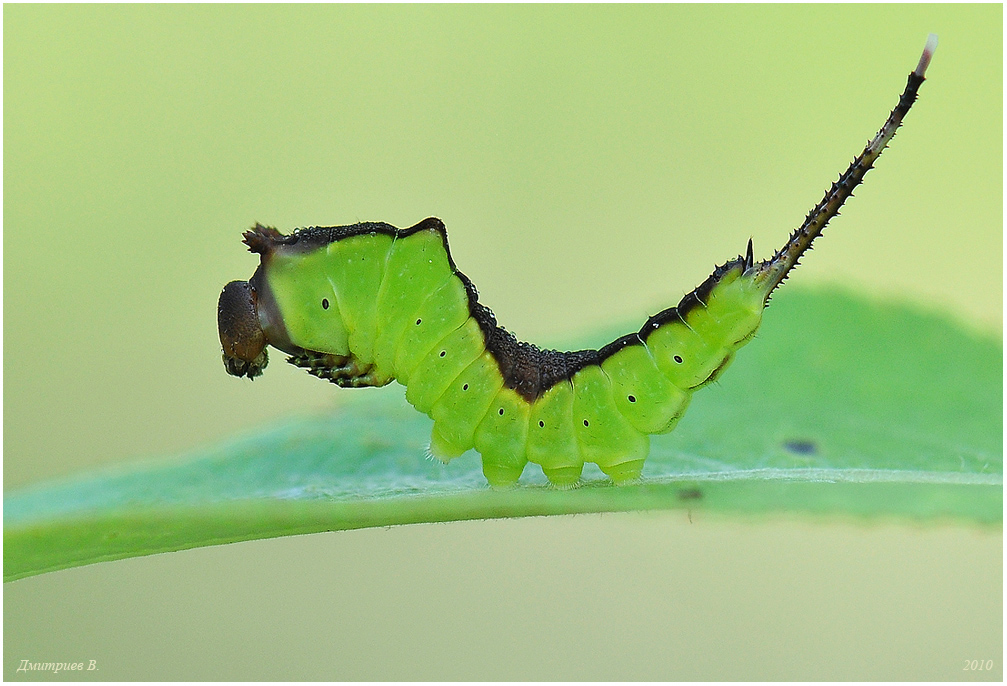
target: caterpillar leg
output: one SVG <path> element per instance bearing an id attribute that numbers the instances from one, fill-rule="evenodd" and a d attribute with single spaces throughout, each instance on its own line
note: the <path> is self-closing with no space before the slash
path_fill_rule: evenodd
<path id="1" fill-rule="evenodd" d="M 518 465 L 516 463 L 508 464 L 499 464 L 488 462 L 484 457 L 482 465 L 482 471 L 489 484 L 493 489 L 502 490 L 506 490 L 516 486 L 524 469 L 524 464 Z"/>
<path id="2" fill-rule="evenodd" d="M 579 487 L 583 468 L 583 463 L 578 463 L 580 464 L 561 467 L 551 468 L 543 466 L 543 472 L 549 481 L 551 485 L 560 490 L 569 490 Z"/>
<path id="3" fill-rule="evenodd" d="M 457 445 L 443 435 L 440 429 L 439 424 L 435 422 L 431 434 L 431 439 L 428 448 L 429 453 L 438 460 L 446 464 L 466 452 L 467 448 L 461 447 Z"/>
<path id="4" fill-rule="evenodd" d="M 639 480 L 641 475 L 644 464 L 644 459 L 639 459 L 612 465 L 599 465 L 602 471 L 617 485 L 621 485 L 631 483 Z"/>
<path id="5" fill-rule="evenodd" d="M 507 488 L 516 484 L 527 462 L 526 447 L 528 428 L 529 404 L 513 390 L 503 387 L 489 405 L 484 417 L 476 429 L 474 437 L 475 446 L 482 456 L 483 473 L 491 486 L 495 488 Z"/>
<path id="6" fill-rule="evenodd" d="M 354 355 L 348 357 L 309 351 L 304 354 L 288 357 L 287 361 L 296 366 L 305 369 L 309 374 L 329 381 L 345 388 L 378 387 L 386 385 L 390 382 L 391 378 L 380 377 L 375 374 L 374 365 L 362 365 Z"/>
<path id="7" fill-rule="evenodd" d="M 583 466 L 583 462 L 578 449 L 572 424 L 573 387 L 567 380 L 555 385 L 534 403 L 531 408 L 528 431 L 527 454 L 529 461 L 540 465 L 545 475 L 552 485 L 560 489 L 570 489 L 579 485 Z"/>
<path id="8" fill-rule="evenodd" d="M 346 374 L 337 374 L 329 378 L 331 382 L 343 388 L 351 388 L 382 387 L 390 383 L 392 379 L 388 377 L 379 376 L 372 371 L 368 371 L 367 373 L 361 374 L 350 373 Z"/>
<path id="9" fill-rule="evenodd" d="M 305 351 L 301 354 L 288 356 L 287 362 L 295 366 L 309 370 L 313 370 L 332 369 L 340 367 L 346 364 L 349 358 L 346 356 L 309 351 Z"/>

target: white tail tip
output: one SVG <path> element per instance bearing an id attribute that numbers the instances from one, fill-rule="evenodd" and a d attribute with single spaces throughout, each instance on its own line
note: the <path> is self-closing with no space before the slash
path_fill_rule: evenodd
<path id="1" fill-rule="evenodd" d="M 917 76 L 923 77 L 934 53 L 936 49 L 938 41 L 938 35 L 931 33 L 928 37 L 925 47 L 918 64 L 914 72 Z"/>

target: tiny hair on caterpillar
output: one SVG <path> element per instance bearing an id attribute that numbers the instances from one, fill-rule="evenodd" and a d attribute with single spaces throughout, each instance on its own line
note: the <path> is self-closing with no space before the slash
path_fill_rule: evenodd
<path id="1" fill-rule="evenodd" d="M 227 373 L 254 380 L 266 366 L 269 345 L 289 355 L 287 361 L 344 388 L 381 387 L 395 380 L 406 387 L 405 400 L 434 420 L 428 452 L 446 462 L 473 448 L 481 454 L 483 474 L 492 487 L 515 486 L 528 462 L 539 465 L 552 485 L 565 489 L 579 484 L 584 463 L 595 463 L 616 485 L 639 480 L 649 449 L 649 435 L 671 432 L 687 408 L 693 392 L 714 381 L 756 332 L 769 299 L 880 156 L 915 101 L 937 42 L 931 33 L 918 64 L 883 127 L 770 259 L 756 262 L 751 239 L 744 254 L 727 262 L 677 304 L 649 318 L 642 327 L 597 350 L 555 351 L 522 342 L 498 324 L 492 312 L 479 302 L 475 286 L 453 263 L 443 222 L 431 217 L 403 230 L 381 222 L 299 229 L 287 235 L 259 224 L 243 234 L 243 241 L 261 260 L 250 280 L 227 283 L 218 301 L 218 329 Z"/>

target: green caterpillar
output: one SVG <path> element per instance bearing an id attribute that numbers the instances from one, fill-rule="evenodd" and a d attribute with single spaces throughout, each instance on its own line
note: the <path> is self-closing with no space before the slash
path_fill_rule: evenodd
<path id="1" fill-rule="evenodd" d="M 649 450 L 649 435 L 670 432 L 686 410 L 693 392 L 714 380 L 729 365 L 736 351 L 754 336 L 770 296 L 859 183 L 886 146 L 916 98 L 937 39 L 932 35 L 902 97 L 882 128 L 771 260 L 754 262 L 751 239 L 745 255 L 725 263 L 677 305 L 650 318 L 642 328 L 599 349 L 568 352 L 539 349 L 499 327 L 491 311 L 478 302 L 476 288 L 451 260 L 444 223 L 432 217 L 404 230 L 380 222 L 298 230 L 287 236 L 259 224 L 243 235 L 249 250 L 260 255 L 260 265 L 248 282 L 232 281 L 222 291 L 217 308 L 224 366 L 231 375 L 255 378 L 267 364 L 266 344 L 290 354 L 288 361 L 343 387 L 383 386 L 394 379 L 406 386 L 406 400 L 435 421 L 428 451 L 445 462 L 474 447 L 482 456 L 483 473 L 492 487 L 514 486 L 528 461 L 540 465 L 551 484 L 563 488 L 577 485 L 585 462 L 594 462 L 617 484 L 638 480 Z"/>

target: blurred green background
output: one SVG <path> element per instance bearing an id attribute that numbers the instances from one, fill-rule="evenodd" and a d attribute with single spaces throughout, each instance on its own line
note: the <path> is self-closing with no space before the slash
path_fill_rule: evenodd
<path id="1" fill-rule="evenodd" d="M 677 300 L 753 238 L 758 258 L 776 249 L 885 120 L 931 31 L 941 40 L 918 103 L 876 169 L 786 287 L 836 284 L 876 297 L 952 312 L 979 331 L 1002 332 L 1002 7 L 998 5 L 796 6 L 10 6 L 4 6 L 4 488 L 143 457 L 181 452 L 281 416 L 331 407 L 340 391 L 278 361 L 252 385 L 225 375 L 215 329 L 215 300 L 224 282 L 250 276 L 256 262 L 240 243 L 240 232 L 256 221 L 289 228 L 380 220 L 404 227 L 432 214 L 446 221 L 455 258 L 503 323 L 525 339 L 555 343 L 614 321 L 637 321 Z M 570 678 L 962 678 L 961 660 L 1002 654 L 1002 592 L 1002 556 L 1002 533 L 786 522 L 699 522 L 695 531 L 670 516 L 457 524 L 258 542 L 59 572 L 5 586 L 5 677 L 22 660 L 102 659 L 104 678 Z M 619 579 L 578 565 L 620 559 L 611 527 L 640 532 L 640 550 L 666 550 L 693 536 L 691 567 L 674 571 L 694 586 L 686 596 L 712 600 L 684 608 L 676 595 L 647 596 L 629 613 Z M 948 635 L 939 611 L 926 623 L 904 611 L 935 597 L 966 612 L 964 646 L 908 641 L 896 660 L 850 658 L 869 635 L 856 621 L 869 608 L 901 615 L 921 637 Z M 799 622 L 820 621 L 819 596 L 785 584 L 793 565 L 765 555 L 786 548 L 792 556 L 832 555 L 839 546 L 851 568 L 817 569 L 843 619 L 815 641 Z M 745 565 L 763 572 L 784 603 L 732 609 L 715 590 L 732 588 L 743 598 Z M 642 589 L 666 579 L 667 561 L 646 555 L 628 576 Z M 690 647 L 688 658 L 655 641 L 670 616 Z M 579 541 L 581 554 L 542 557 L 537 551 L 554 539 Z M 801 640 L 801 658 L 757 648 Z M 958 567 L 966 557 L 979 580 L 962 585 Z M 748 616 L 721 635 L 710 622 Z M 320 591 L 332 586 L 356 601 L 347 605 Z M 451 588 L 466 578 L 498 579 L 483 586 Z M 562 671 L 597 662 L 615 671 Z M 917 556 L 918 567 L 896 560 L 898 549 Z M 900 590 L 892 595 L 878 579 L 888 573 Z M 903 663 L 933 668 L 910 674 L 896 670 Z M 737 546 L 764 536 L 775 544 Z M 939 551 L 962 548 L 957 562 Z M 553 627 L 540 637 L 525 626 Z M 584 619 L 589 600 L 602 609 Z M 499 558 L 473 550 L 514 552 Z"/>

